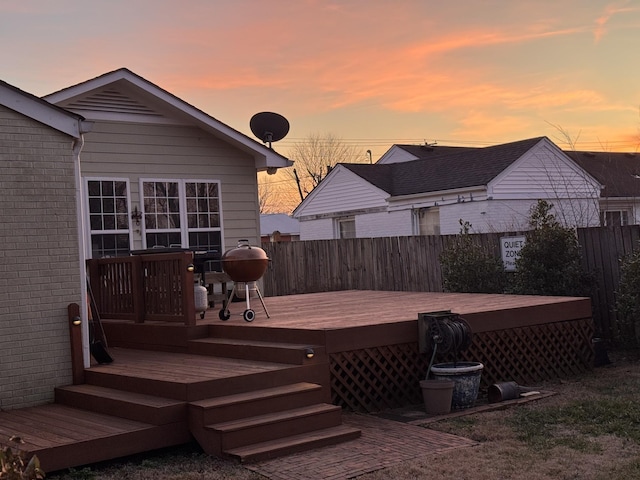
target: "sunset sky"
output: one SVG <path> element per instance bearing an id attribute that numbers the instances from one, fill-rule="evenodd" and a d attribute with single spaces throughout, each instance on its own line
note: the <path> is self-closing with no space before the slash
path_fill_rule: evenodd
<path id="1" fill-rule="evenodd" d="M 640 1 L 567 0 L 464 0 L 447 2 L 431 0 L 92 0 L 0 0 L 1 79 L 30 93 L 44 95 L 124 66 L 236 129 L 250 135 L 249 120 L 256 111 L 276 111 L 291 121 L 290 136 L 275 146 L 280 152 L 312 133 L 333 133 L 347 142 L 372 150 L 374 162 L 394 143 L 436 142 L 441 145 L 488 145 L 546 135 L 564 148 L 562 131 L 582 150 L 636 150 L 640 145 Z"/>

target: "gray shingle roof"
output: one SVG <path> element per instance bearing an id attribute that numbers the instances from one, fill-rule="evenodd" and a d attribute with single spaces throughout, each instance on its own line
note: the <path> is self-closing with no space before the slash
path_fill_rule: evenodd
<path id="1" fill-rule="evenodd" d="M 602 198 L 621 197 L 640 197 L 640 154 L 628 153 L 606 152 L 596 152 L 568 151 L 564 152 L 577 163 L 582 168 L 604 185 L 604 188 L 601 194 Z"/>
<path id="2" fill-rule="evenodd" d="M 343 166 L 372 184 L 394 196 L 449 190 L 453 189 L 486 185 L 499 174 L 543 139 L 544 136 L 525 140 L 483 148 L 465 147 L 441 147 L 435 146 L 427 147 L 398 145 L 414 155 L 419 155 L 420 159 L 411 161 L 378 165 L 354 164 L 342 164 Z"/>

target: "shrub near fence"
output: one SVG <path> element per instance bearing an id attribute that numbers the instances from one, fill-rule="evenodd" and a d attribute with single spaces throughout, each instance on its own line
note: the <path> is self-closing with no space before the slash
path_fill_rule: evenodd
<path id="1" fill-rule="evenodd" d="M 271 261 L 263 280 L 263 293 L 267 296 L 274 296 L 329 291 L 354 290 L 409 291 L 443 292 L 439 255 L 456 236 L 437 236 L 388 237 L 268 243 L 261 244 Z M 581 246 L 584 268 L 593 275 L 594 281 L 592 297 L 596 334 L 604 338 L 613 338 L 616 332 L 615 301 L 615 292 L 618 286 L 620 261 L 624 256 L 640 248 L 640 225 L 621 227 L 605 227 L 578 229 L 578 239 Z M 475 241 L 493 250 L 496 256 L 500 256 L 500 237 L 518 235 L 517 233 L 472 234 Z"/>

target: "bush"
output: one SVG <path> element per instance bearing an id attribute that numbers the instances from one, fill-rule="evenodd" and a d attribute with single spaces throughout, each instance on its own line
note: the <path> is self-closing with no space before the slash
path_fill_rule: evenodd
<path id="1" fill-rule="evenodd" d="M 444 249 L 439 258 L 441 265 L 445 291 L 467 293 L 503 293 L 506 283 L 506 274 L 501 259 L 494 256 L 487 249 L 475 242 L 470 233 L 471 223 L 460 220 L 461 229 L 460 234 Z"/>
<path id="2" fill-rule="evenodd" d="M 5 480 L 39 480 L 45 477 L 44 473 L 40 468 L 40 464 L 38 458 L 34 454 L 28 462 L 17 445 L 24 443 L 19 437 L 13 436 L 8 440 L 16 446 L 14 451 L 9 445 L 0 449 L 0 479 Z"/>
<path id="3" fill-rule="evenodd" d="M 575 232 L 572 228 L 563 227 L 551 212 L 552 204 L 540 199 L 531 210 L 529 223 L 532 230 L 527 233 L 525 244 L 520 252 L 520 256 L 516 260 L 516 271 L 514 275 L 513 293 L 538 295 L 563 296 L 584 296 L 589 294 L 589 280 L 582 268 L 580 247 Z"/>
<path id="4" fill-rule="evenodd" d="M 624 347 L 635 347 L 640 346 L 640 250 L 624 258 L 622 262 L 620 280 L 616 300 L 616 308 L 618 319 L 618 326 L 617 339 Z"/>

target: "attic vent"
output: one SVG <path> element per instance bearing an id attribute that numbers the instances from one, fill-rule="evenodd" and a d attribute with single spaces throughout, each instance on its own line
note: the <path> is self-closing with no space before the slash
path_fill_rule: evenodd
<path id="1" fill-rule="evenodd" d="M 74 110 L 83 110 L 122 113 L 158 116 L 163 116 L 160 113 L 116 90 L 112 89 L 106 89 L 101 91 L 80 99 L 67 105 L 66 108 Z"/>

